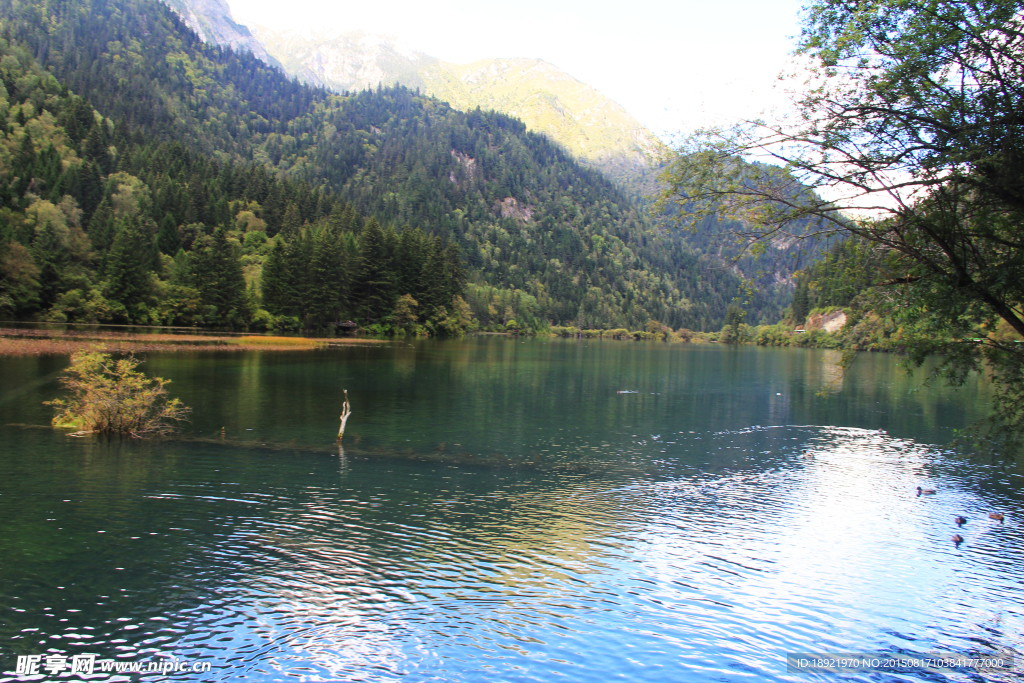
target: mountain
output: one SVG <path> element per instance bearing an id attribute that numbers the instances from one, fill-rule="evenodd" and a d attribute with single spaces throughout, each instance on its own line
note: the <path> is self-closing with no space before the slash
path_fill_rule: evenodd
<path id="1" fill-rule="evenodd" d="M 238 52 L 249 52 L 269 65 L 281 67 L 280 63 L 268 53 L 247 27 L 234 21 L 229 8 L 225 0 L 165 0 L 170 7 L 183 18 L 186 24 L 206 42 L 229 47 Z"/>
<path id="2" fill-rule="evenodd" d="M 303 81 L 340 92 L 365 90 L 396 83 L 433 95 L 459 110 L 492 109 L 520 119 L 532 130 L 546 134 L 580 160 L 602 171 L 636 202 L 646 205 L 646 198 L 659 193 L 658 169 L 650 163 L 662 152 L 662 144 L 619 105 L 554 66 L 539 59 L 483 59 L 467 65 L 449 64 L 412 48 L 397 38 L 360 32 L 289 31 L 278 32 L 262 27 L 253 27 L 254 35 L 282 64 L 285 71 Z M 764 291 L 764 298 L 787 304 L 793 292 L 793 275 L 822 253 L 817 244 L 772 242 L 762 254 L 750 255 L 729 231 L 735 226 L 707 222 L 696 233 L 684 233 L 681 238 L 693 249 Z M 226 6 L 208 7 L 210 12 L 223 14 L 208 21 L 231 21 Z"/>
<path id="3" fill-rule="evenodd" d="M 499 111 L 520 119 L 532 130 L 544 133 L 560 143 L 573 155 L 598 167 L 614 178 L 625 172 L 647 168 L 649 155 L 661 145 L 647 129 L 615 102 L 554 66 L 540 59 L 484 59 L 465 65 L 439 63 L 426 66 L 420 73 L 425 83 L 424 91 L 448 102 L 458 109 L 468 110 L 477 107 Z"/>
<path id="4" fill-rule="evenodd" d="M 246 305 L 268 305 L 265 274 L 271 268 L 274 287 L 285 290 L 278 316 L 306 295 L 290 281 L 316 260 L 350 282 L 336 312 L 383 324 L 397 314 L 397 297 L 418 292 L 462 290 L 473 315 L 485 326 L 522 322 L 639 328 L 653 318 L 674 328 L 715 329 L 738 290 L 738 279 L 696 255 L 677 234 L 659 231 L 643 210 L 610 181 L 516 119 L 492 111 L 459 112 L 443 102 L 400 86 L 339 95 L 300 83 L 251 55 L 205 42 L 165 5 L 145 0 L 0 0 L 0 33 L 15 44 L 40 65 L 34 79 L 6 76 L 9 157 L 18 161 L 1 167 L 11 190 L 0 225 L 15 226 L 4 238 L 21 245 L 5 264 L 4 278 L 19 278 L 41 263 L 57 253 L 48 300 L 57 301 L 72 291 L 132 298 L 139 315 L 143 289 L 155 305 L 164 286 L 193 287 L 214 297 L 219 279 L 199 277 L 211 268 L 229 274 L 231 259 L 240 258 L 249 288 Z M 37 200 L 63 206 L 64 226 L 79 224 L 95 250 L 68 256 L 65 235 L 48 247 L 41 224 L 27 213 Z M 72 93 L 95 113 L 74 114 L 31 86 L 41 78 L 52 92 Z M 453 284 L 430 284 L 427 270 L 394 266 L 411 253 Z M 750 301 L 751 319 L 777 317 L 778 304 L 764 296 Z M 380 234 L 345 216 L 347 208 L 381 224 Z M 109 284 L 131 262 L 131 288 Z M 139 262 L 128 255 L 146 253 L 153 258 Z M 78 276 L 66 276 L 76 257 Z"/>
<path id="5" fill-rule="evenodd" d="M 253 29 L 256 40 L 277 58 L 286 72 L 304 82 L 328 88 L 337 92 L 366 90 L 399 83 L 411 89 L 423 89 L 426 84 L 419 74 L 420 70 L 441 62 L 437 59 L 404 45 L 397 38 L 366 33 L 362 31 L 324 35 L 320 33 L 293 31 L 277 32 L 256 25 Z"/>
<path id="6" fill-rule="evenodd" d="M 602 171 L 634 200 L 641 203 L 659 191 L 658 170 L 651 163 L 661 151 L 663 144 L 618 104 L 553 65 L 539 59 L 482 59 L 469 64 L 448 63 L 413 49 L 396 38 L 357 31 L 345 33 L 286 31 L 278 33 L 263 27 L 253 27 L 254 35 L 282 64 L 287 72 L 305 82 L 340 92 L 362 90 L 398 83 L 438 98 L 460 111 L 493 110 L 522 120 L 530 130 L 545 134 L 581 161 Z M 796 242 L 772 242 L 762 254 L 746 254 L 746 245 L 737 244 L 730 230 L 736 226 L 707 223 L 699 231 L 681 236 L 689 246 L 765 291 L 767 297 L 787 302 L 793 289 L 792 276 L 822 252 L 818 247 Z"/>
<path id="7" fill-rule="evenodd" d="M 662 143 L 618 104 L 549 63 L 539 59 L 485 59 L 463 65 L 444 62 L 404 44 L 399 38 L 361 32 L 288 31 L 278 32 L 257 25 L 252 31 L 261 44 L 279 60 L 286 72 L 306 82 L 340 92 L 363 90 L 398 83 L 444 100 L 457 110 L 490 109 L 521 119 L 529 129 L 549 136 L 580 160 L 601 170 L 639 203 L 658 192 L 657 169 L 650 164 L 662 149 Z M 782 302 L 788 300 L 792 290 L 792 274 L 805 266 L 809 257 L 799 245 L 770 244 L 764 254 L 751 257 L 734 243 L 726 226 L 706 225 L 699 233 L 682 235 L 687 244 L 738 275 L 744 276 Z"/>
<path id="8" fill-rule="evenodd" d="M 361 32 L 335 33 L 286 31 L 279 33 L 263 27 L 254 27 L 255 37 L 284 67 L 287 72 L 303 81 L 340 92 L 360 90 L 398 83 L 445 101 L 460 111 L 491 109 L 522 120 L 530 130 L 544 133 L 582 161 L 599 167 L 616 180 L 641 172 L 647 167 L 649 154 L 661 145 L 652 133 L 615 102 L 551 64 L 539 59 L 484 59 L 468 64 L 451 64 L 404 46 L 398 39 Z"/>
<path id="9" fill-rule="evenodd" d="M 453 108 L 466 112 L 478 108 L 497 111 L 522 120 L 530 130 L 546 134 L 577 158 L 604 170 L 611 177 L 635 184 L 634 177 L 644 175 L 652 153 L 662 145 L 656 137 L 617 103 L 551 64 L 539 59 L 482 59 L 469 64 L 448 63 L 407 46 L 396 37 L 371 34 L 365 32 L 277 31 L 259 25 L 250 29 L 235 22 L 225 0 L 167 0 L 169 4 L 204 41 L 249 52 L 306 83 L 343 93 L 399 84 L 449 103 Z"/>

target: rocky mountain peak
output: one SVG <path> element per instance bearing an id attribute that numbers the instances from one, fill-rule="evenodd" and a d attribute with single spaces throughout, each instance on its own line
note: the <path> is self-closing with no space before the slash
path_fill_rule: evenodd
<path id="1" fill-rule="evenodd" d="M 195 31 L 204 42 L 230 47 L 237 52 L 249 52 L 269 65 L 281 67 L 280 63 L 268 53 L 247 27 L 234 21 L 229 6 L 225 0 L 165 0 L 167 5 L 179 15 L 191 29 Z"/>

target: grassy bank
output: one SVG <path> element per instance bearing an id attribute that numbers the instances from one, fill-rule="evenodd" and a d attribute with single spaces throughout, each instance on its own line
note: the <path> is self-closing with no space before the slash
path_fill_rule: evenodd
<path id="1" fill-rule="evenodd" d="M 230 351 L 250 351 L 254 350 L 283 351 L 311 350 L 329 347 L 386 343 L 382 340 L 357 338 L 324 339 L 300 337 L 245 335 L 218 335 L 139 333 L 98 330 L 83 331 L 0 328 L 0 356 L 33 355 L 69 355 L 82 349 L 92 349 L 108 353 L 185 352 L 205 350 Z"/>

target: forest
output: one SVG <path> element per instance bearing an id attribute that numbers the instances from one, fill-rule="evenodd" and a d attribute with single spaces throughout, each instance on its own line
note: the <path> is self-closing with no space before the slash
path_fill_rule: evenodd
<path id="1" fill-rule="evenodd" d="M 641 206 L 598 172 L 581 166 L 558 146 L 511 117 L 479 110 L 465 113 L 401 87 L 338 94 L 300 84 L 250 56 L 205 44 L 166 6 L 144 0 L 2 0 L 4 130 L 2 161 L 2 299 L 4 314 L 19 319 L 245 327 L 274 329 L 313 328 L 346 319 L 376 330 L 504 329 L 511 320 L 531 330 L 562 324 L 586 328 L 643 328 L 651 319 L 673 328 L 718 329 L 730 303 L 740 301 L 753 320 L 778 318 L 782 306 L 775 295 L 741 288 L 742 278 L 720 260 L 697 253 L 679 232 L 660 228 Z"/>
<path id="2" fill-rule="evenodd" d="M 850 349 L 885 347 L 906 353 L 909 368 L 930 364 L 932 377 L 957 387 L 982 372 L 994 390 L 990 413 L 972 432 L 980 443 L 1008 453 L 1024 449 L 1024 221 L 1024 150 L 1020 115 L 1024 98 L 1024 58 L 1020 4 L 1001 0 L 890 3 L 878 0 L 853 3 L 814 2 L 806 10 L 797 51 L 806 61 L 806 79 L 791 99 L 792 115 L 779 122 L 750 121 L 700 131 L 682 143 L 666 167 L 661 203 L 681 208 L 693 224 L 711 218 L 741 226 L 736 233 L 754 246 L 805 237 L 809 222 L 818 236 L 839 244 L 797 284 L 793 306 L 796 319 L 817 299 L 819 304 L 851 305 L 843 330 L 855 340 Z M 737 159 L 772 158 L 773 164 L 743 166 Z"/>
<path id="3" fill-rule="evenodd" d="M 401 294 L 415 295 L 422 301 L 402 324 L 451 331 L 452 303 L 461 301 L 465 280 L 457 247 L 429 239 L 417 229 L 382 231 L 374 219 L 366 222 L 349 203 L 300 181 L 283 180 L 254 163 L 243 166 L 207 159 L 185 149 L 180 143 L 155 141 L 124 123 L 115 125 L 37 66 L 30 55 L 9 44 L 0 49 L 0 65 L 6 118 L 0 231 L 0 265 L 3 275 L 0 308 L 6 316 L 55 322 L 104 322 L 164 325 L 204 325 L 284 329 L 323 326 L 352 311 L 372 326 L 389 318 Z"/>

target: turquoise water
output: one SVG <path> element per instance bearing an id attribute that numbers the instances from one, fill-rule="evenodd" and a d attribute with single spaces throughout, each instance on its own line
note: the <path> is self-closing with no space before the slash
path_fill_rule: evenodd
<path id="1" fill-rule="evenodd" d="M 144 370 L 171 379 L 170 391 L 194 409 L 183 439 L 163 442 L 69 438 L 44 427 L 52 413 L 41 402 L 57 395 L 62 358 L 0 358 L 0 673 L 0 680 L 43 680 L 14 674 L 18 655 L 85 654 L 125 662 L 173 659 L 209 662 L 210 672 L 143 676 L 144 680 L 521 681 L 979 680 L 968 672 L 869 674 L 787 673 L 787 652 L 985 653 L 1024 648 L 1024 542 L 1020 535 L 1021 477 L 1017 471 L 948 451 L 952 431 L 985 414 L 986 386 L 918 389 L 921 377 L 906 377 L 892 356 L 863 354 L 844 378 L 831 351 L 564 340 L 516 340 L 493 337 L 289 353 L 150 355 Z M 344 388 L 354 408 L 341 453 L 334 442 Z M 915 497 L 917 485 L 938 490 L 934 496 Z M 986 517 L 994 509 L 1007 514 L 1003 525 Z M 957 531 L 966 539 L 958 550 L 949 539 Z M 97 671 L 94 680 L 128 680 Z"/>

